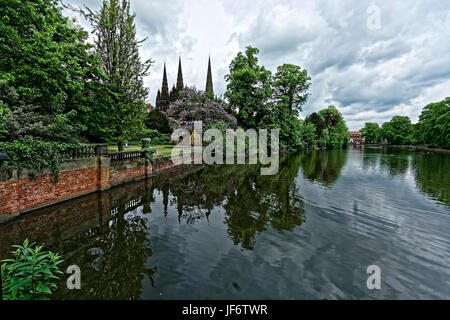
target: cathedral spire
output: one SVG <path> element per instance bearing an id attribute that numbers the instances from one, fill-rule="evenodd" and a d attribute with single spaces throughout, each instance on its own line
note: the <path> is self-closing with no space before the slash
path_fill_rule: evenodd
<path id="1" fill-rule="evenodd" d="M 178 70 L 177 81 L 176 88 L 179 93 L 182 89 L 183 90 L 184 85 L 183 84 L 183 77 L 181 63 L 181 56 L 179 56 L 179 63 Z"/>
<path id="2" fill-rule="evenodd" d="M 169 97 L 169 93 L 167 77 L 166 70 L 166 64 L 164 63 L 163 79 L 162 84 L 161 98 L 163 99 L 167 99 Z"/>
<path id="3" fill-rule="evenodd" d="M 206 84 L 206 88 L 205 90 L 207 94 L 214 94 L 213 89 L 212 75 L 211 68 L 211 63 L 210 58 L 209 56 L 208 65 L 207 77 Z"/>

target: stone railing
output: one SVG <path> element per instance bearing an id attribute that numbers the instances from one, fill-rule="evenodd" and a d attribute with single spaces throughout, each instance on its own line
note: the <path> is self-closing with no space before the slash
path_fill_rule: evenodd
<path id="1" fill-rule="evenodd" d="M 128 151 L 130 152 L 125 152 L 109 153 L 108 155 L 109 159 L 110 157 L 111 163 L 127 161 L 136 160 L 143 158 L 144 158 L 144 153 L 141 151 Z"/>

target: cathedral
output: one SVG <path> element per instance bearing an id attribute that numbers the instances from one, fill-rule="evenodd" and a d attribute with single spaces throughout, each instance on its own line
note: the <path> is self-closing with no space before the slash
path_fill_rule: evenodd
<path id="1" fill-rule="evenodd" d="M 176 86 L 175 83 L 169 93 L 166 69 L 166 65 L 164 62 L 164 67 L 162 85 L 161 89 L 157 91 L 156 103 L 155 105 L 157 110 L 164 112 L 166 112 L 170 104 L 178 99 L 179 94 L 185 87 L 183 82 L 183 78 L 181 62 L 181 58 L 180 56 L 179 61 L 177 79 Z M 210 57 L 208 61 L 208 66 L 206 83 L 205 92 L 214 95 L 212 78 L 211 65 Z"/>

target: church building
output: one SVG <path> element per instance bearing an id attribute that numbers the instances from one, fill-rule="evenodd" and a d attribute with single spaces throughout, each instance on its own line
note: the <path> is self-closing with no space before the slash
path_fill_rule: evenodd
<path id="1" fill-rule="evenodd" d="M 179 57 L 179 61 L 177 79 L 176 86 L 175 83 L 169 93 L 166 69 L 166 64 L 164 63 L 162 86 L 160 90 L 158 90 L 156 98 L 156 109 L 163 112 L 167 112 L 167 110 L 170 104 L 178 99 L 180 93 L 185 87 L 183 80 L 182 68 L 181 63 L 181 57 Z M 214 95 L 213 86 L 211 66 L 211 62 L 209 57 L 206 83 L 205 92 Z"/>

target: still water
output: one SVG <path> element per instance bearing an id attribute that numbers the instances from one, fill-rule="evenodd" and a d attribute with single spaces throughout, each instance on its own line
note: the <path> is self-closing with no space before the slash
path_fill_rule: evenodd
<path id="1" fill-rule="evenodd" d="M 250 165 L 216 166 L 183 168 L 155 179 L 127 184 L 102 193 L 93 194 L 28 214 L 0 226 L 0 257 L 8 255 L 10 245 L 21 242 L 26 238 L 46 244 L 47 248 L 61 253 L 65 260 L 64 267 L 75 264 L 81 268 L 82 288 L 73 292 L 65 288 L 65 276 L 53 298 L 64 299 L 382 299 L 450 299 L 450 155 L 418 153 L 406 150 L 366 147 L 339 151 L 302 153 L 285 157 L 281 161 L 279 175 L 261 177 L 259 167 Z M 381 290 L 367 290 L 368 265 L 378 265 L 381 270 Z"/>

